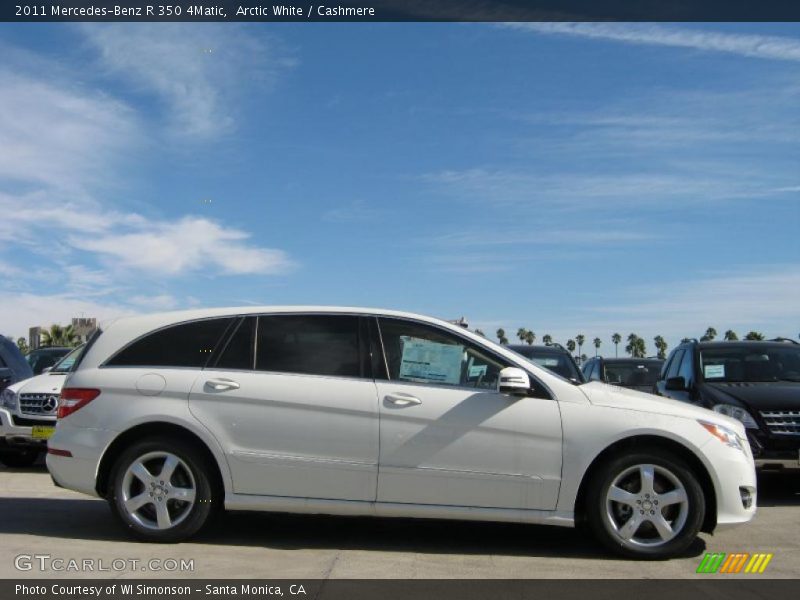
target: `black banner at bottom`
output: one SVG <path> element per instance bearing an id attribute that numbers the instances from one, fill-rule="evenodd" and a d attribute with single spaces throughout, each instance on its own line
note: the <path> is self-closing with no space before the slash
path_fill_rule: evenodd
<path id="1" fill-rule="evenodd" d="M 797 581 L 732 577 L 728 579 L 664 580 L 373 580 L 210 580 L 80 580 L 0 580 L 0 599 L 52 600 L 93 599 L 105 600 L 128 599 L 135 600 L 224 598 L 250 600 L 262 599 L 330 600 L 476 600 L 504 598 L 542 600 L 573 599 L 618 600 L 622 597 L 645 598 L 649 600 L 702 599 L 748 600 L 793 597 L 797 591 Z"/>

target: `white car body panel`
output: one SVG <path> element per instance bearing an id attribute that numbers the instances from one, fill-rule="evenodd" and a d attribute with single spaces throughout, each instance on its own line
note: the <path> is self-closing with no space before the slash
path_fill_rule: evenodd
<path id="1" fill-rule="evenodd" d="M 225 488 L 225 506 L 230 509 L 489 520 L 572 525 L 576 498 L 587 469 L 606 448 L 622 439 L 646 435 L 673 441 L 693 453 L 707 469 L 717 497 L 717 521 L 720 525 L 749 521 L 756 507 L 744 509 L 738 487 L 756 488 L 753 456 L 719 442 L 697 423 L 699 418 L 745 435 L 739 422 L 694 406 L 597 383 L 576 386 L 503 347 L 447 322 L 409 313 L 371 309 L 319 307 L 250 307 L 189 311 L 120 319 L 108 325 L 86 354 L 78 370 L 69 375 L 67 386 L 101 388 L 101 397 L 59 423 L 50 446 L 73 453 L 71 457 L 48 455 L 48 467 L 59 485 L 94 494 L 99 465 L 109 445 L 119 434 L 146 423 L 173 423 L 191 431 L 208 447 L 220 470 Z M 179 322 L 202 318 L 265 313 L 322 313 L 396 317 L 434 325 L 473 342 L 534 376 L 554 396 L 552 400 L 389 381 L 194 369 L 102 368 L 102 363 L 124 345 L 150 331 Z M 211 394 L 204 385 L 212 377 L 234 378 L 240 386 L 236 393 Z M 385 396 L 400 392 L 418 396 L 422 404 L 397 409 L 384 406 Z M 162 376 L 165 389 L 156 393 L 152 383 Z"/>

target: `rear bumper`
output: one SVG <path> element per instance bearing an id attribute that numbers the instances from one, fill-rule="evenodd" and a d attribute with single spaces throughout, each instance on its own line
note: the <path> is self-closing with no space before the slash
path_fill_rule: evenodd
<path id="1" fill-rule="evenodd" d="M 48 453 L 46 460 L 48 470 L 57 486 L 73 490 L 97 497 L 96 481 L 100 460 L 105 449 L 118 433 L 102 429 L 69 427 L 68 420 L 59 423 L 55 433 L 50 439 L 48 443 L 49 448 L 68 452 L 69 456 Z"/>

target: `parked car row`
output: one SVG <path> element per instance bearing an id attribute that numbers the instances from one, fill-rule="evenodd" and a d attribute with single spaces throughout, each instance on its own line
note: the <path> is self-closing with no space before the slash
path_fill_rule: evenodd
<path id="1" fill-rule="evenodd" d="M 69 350 L 67 355 L 61 354 L 61 359 L 52 366 L 44 368 L 45 372 L 13 383 L 0 392 L 0 463 L 10 467 L 24 467 L 32 465 L 46 449 L 46 442 L 55 430 L 58 403 L 62 386 L 66 377 L 82 351 L 83 345 Z M 27 376 L 33 371 L 29 368 L 26 372 Z"/>
<path id="2" fill-rule="evenodd" d="M 583 383 L 580 371 L 564 362 L 567 378 L 548 368 L 559 368 L 560 356 L 533 360 L 450 323 L 414 314 L 382 310 L 318 307 L 215 309 L 123 318 L 100 329 L 77 359 L 61 392 L 57 427 L 48 444 L 47 466 L 57 485 L 105 498 L 119 522 L 133 535 L 149 541 L 179 541 L 199 531 L 216 508 L 543 523 L 567 526 L 585 524 L 608 547 L 627 556 L 650 558 L 670 557 L 686 549 L 699 532 L 749 521 L 755 513 L 756 483 L 753 460 L 741 421 L 721 413 L 596 382 Z"/>

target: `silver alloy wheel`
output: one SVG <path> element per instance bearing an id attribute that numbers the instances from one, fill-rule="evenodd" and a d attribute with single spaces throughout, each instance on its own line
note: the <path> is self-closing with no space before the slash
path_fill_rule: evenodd
<path id="1" fill-rule="evenodd" d="M 161 530 L 169 529 L 181 523 L 190 513 L 195 503 L 196 495 L 196 484 L 191 471 L 186 463 L 174 454 L 167 452 L 157 451 L 144 454 L 129 465 L 123 476 L 121 494 L 122 506 L 131 520 L 148 529 Z"/>
<path id="2" fill-rule="evenodd" d="M 680 479 L 667 469 L 659 465 L 647 464 L 640 464 L 629 467 L 616 476 L 608 489 L 606 496 L 606 516 L 613 532 L 626 546 L 639 548 L 644 547 L 654 548 L 665 544 L 673 539 L 682 531 L 689 513 L 689 500 L 687 492 Z"/>

